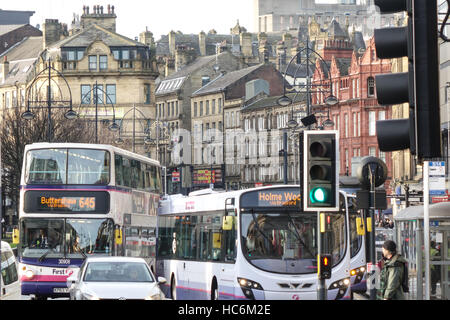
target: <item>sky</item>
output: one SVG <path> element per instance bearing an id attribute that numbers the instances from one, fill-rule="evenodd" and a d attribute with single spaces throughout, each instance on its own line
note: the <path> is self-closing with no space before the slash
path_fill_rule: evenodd
<path id="1" fill-rule="evenodd" d="M 1 0 L 0 9 L 9 10 L 36 11 L 30 20 L 31 26 L 42 25 L 45 19 L 57 19 L 61 22 L 68 24 L 69 28 L 73 19 L 73 14 L 82 15 L 83 5 L 88 5 L 91 13 L 93 5 L 102 5 L 105 13 L 108 4 L 114 5 L 117 17 L 116 29 L 118 33 L 133 39 L 148 28 L 153 34 L 155 40 L 159 40 L 162 34 L 168 34 L 171 30 L 180 31 L 186 34 L 192 33 L 197 34 L 202 31 L 207 32 L 212 29 L 216 30 L 219 34 L 229 34 L 231 28 L 235 26 L 237 21 L 250 32 L 254 32 L 254 17 L 253 6 L 254 0 L 119 0 L 19 0 L 11 1 Z M 318 3 L 332 3 L 337 0 L 317 0 Z"/>

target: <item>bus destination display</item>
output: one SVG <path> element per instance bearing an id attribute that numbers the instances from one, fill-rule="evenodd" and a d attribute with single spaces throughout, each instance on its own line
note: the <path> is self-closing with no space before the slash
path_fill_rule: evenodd
<path id="1" fill-rule="evenodd" d="M 24 212 L 31 213 L 37 212 L 42 213 L 62 212 L 69 213 L 109 213 L 109 202 L 110 200 L 109 193 L 104 191 L 64 191 L 60 190 L 50 191 L 44 191 L 30 190 L 25 192 L 24 201 Z"/>
<path id="2" fill-rule="evenodd" d="M 300 191 L 298 188 L 285 188 L 283 189 L 268 189 L 250 192 L 243 194 L 241 198 L 241 207 L 292 207 L 299 207 L 301 198 Z"/>
<path id="3" fill-rule="evenodd" d="M 95 211 L 96 205 L 96 201 L 95 197 L 48 197 L 42 196 L 38 198 L 38 209 L 65 209 L 69 211 Z"/>

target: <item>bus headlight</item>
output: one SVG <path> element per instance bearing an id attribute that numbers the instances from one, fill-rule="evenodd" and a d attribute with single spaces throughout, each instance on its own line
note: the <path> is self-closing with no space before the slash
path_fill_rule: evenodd
<path id="1" fill-rule="evenodd" d="M 29 269 L 25 271 L 25 274 L 24 274 L 27 279 L 31 280 L 34 276 L 34 272 L 31 270 Z"/>
<path id="2" fill-rule="evenodd" d="M 351 270 L 350 273 L 351 276 L 356 276 L 354 283 L 355 284 L 359 283 L 363 278 L 364 274 L 366 270 L 365 266 L 362 266 Z"/>
<path id="3" fill-rule="evenodd" d="M 254 295 L 252 290 L 254 289 L 259 290 L 263 290 L 262 286 L 259 283 L 252 280 L 247 279 L 243 278 L 237 278 L 239 284 L 246 298 L 253 300 L 255 299 Z"/>
<path id="4" fill-rule="evenodd" d="M 344 296 L 347 291 L 350 284 L 350 280 L 349 278 L 345 278 L 334 282 L 329 286 L 329 290 L 337 289 L 339 290 L 337 295 L 335 300 L 340 299 Z"/>

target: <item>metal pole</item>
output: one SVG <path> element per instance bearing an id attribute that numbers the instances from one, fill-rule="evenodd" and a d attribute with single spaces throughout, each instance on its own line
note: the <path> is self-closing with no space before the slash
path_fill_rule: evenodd
<path id="1" fill-rule="evenodd" d="M 47 99 L 48 115 L 48 141 L 51 142 L 52 138 L 52 133 L 51 114 L 51 66 L 50 68 L 51 64 L 50 57 L 48 60 L 48 95 Z"/>
<path id="2" fill-rule="evenodd" d="M 98 83 L 96 79 L 94 94 L 95 102 L 95 143 L 98 144 Z"/>
<path id="3" fill-rule="evenodd" d="M 429 215 L 429 161 L 424 161 L 423 172 L 424 206 L 424 253 L 425 263 L 424 267 L 425 275 L 425 300 L 430 300 L 430 246 Z"/>
<path id="4" fill-rule="evenodd" d="M 133 106 L 133 138 L 132 149 L 134 153 L 135 151 L 135 114 L 136 108 L 134 104 Z"/>
<path id="5" fill-rule="evenodd" d="M 288 131 L 284 130 L 283 135 L 283 159 L 284 163 L 283 170 L 283 176 L 284 184 L 288 184 L 288 161 L 287 142 L 287 132 Z"/>
<path id="6" fill-rule="evenodd" d="M 376 300 L 376 293 L 375 280 L 376 272 L 375 274 L 376 266 L 376 258 L 375 235 L 375 210 L 376 206 L 375 201 L 375 197 L 376 193 L 375 188 L 375 171 L 378 165 L 369 165 L 369 175 L 371 187 L 370 194 L 372 197 L 371 205 L 369 211 L 370 220 L 371 228 L 370 226 L 371 231 L 369 237 L 369 244 L 370 258 L 371 266 L 372 270 L 369 270 L 370 274 L 370 284 L 369 288 L 370 296 L 370 300 Z"/>
<path id="7" fill-rule="evenodd" d="M 309 65 L 310 61 L 309 62 L 310 57 L 309 38 L 309 36 L 308 35 L 306 44 L 307 46 L 307 51 L 306 49 L 307 55 L 306 59 L 307 65 L 307 100 L 307 116 L 309 116 L 311 111 L 310 108 L 311 108 L 310 101 L 310 92 L 311 86 L 309 69 Z M 310 127 L 311 126 L 308 126 L 308 130 Z M 331 79 L 330 80 L 331 82 Z"/>
<path id="8" fill-rule="evenodd" d="M 327 293 L 325 279 L 322 279 L 318 272 L 318 277 L 317 296 L 318 300 L 327 300 Z M 320 226 L 321 224 L 320 212 L 317 212 L 317 227 L 318 233 L 317 237 L 318 241 L 318 253 L 317 264 L 317 268 L 319 268 L 319 260 L 323 250 L 322 245 L 322 234 Z"/>

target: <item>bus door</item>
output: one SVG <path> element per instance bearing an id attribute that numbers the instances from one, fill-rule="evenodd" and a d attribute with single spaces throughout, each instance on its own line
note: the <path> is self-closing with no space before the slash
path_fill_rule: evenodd
<path id="1" fill-rule="evenodd" d="M 220 271 L 218 292 L 221 293 L 220 298 L 224 299 L 229 298 L 233 298 L 234 293 L 235 273 L 236 275 L 235 267 L 235 263 L 237 252 L 237 240 L 236 228 L 237 222 L 234 207 L 234 198 L 227 198 L 225 204 L 225 214 L 222 218 L 222 222 L 221 231 L 222 231 L 221 238 L 222 259 L 223 263 Z"/>
<path id="2" fill-rule="evenodd" d="M 196 234 L 196 230 L 195 226 L 197 217 L 193 216 L 183 216 L 175 218 L 178 220 L 175 225 L 175 231 L 173 234 L 172 249 L 175 259 L 179 260 L 176 275 L 177 294 L 180 299 L 193 299 L 192 293 L 194 293 L 195 279 L 191 279 L 194 271 L 193 261 L 196 259 L 196 248 L 195 244 Z"/>

